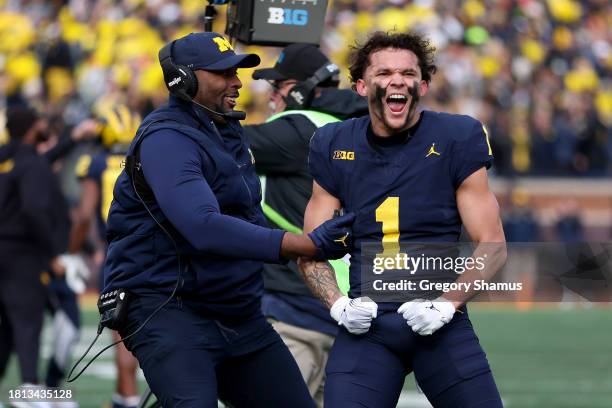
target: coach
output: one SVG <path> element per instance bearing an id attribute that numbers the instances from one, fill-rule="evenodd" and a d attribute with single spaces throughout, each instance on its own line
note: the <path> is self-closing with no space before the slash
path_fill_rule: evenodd
<path id="1" fill-rule="evenodd" d="M 254 54 L 236 55 L 228 41 L 217 33 L 193 33 L 164 46 L 159 55 L 165 81 L 171 94 L 168 104 L 157 109 L 145 118 L 128 152 L 126 171 L 118 177 L 108 220 L 108 254 L 104 269 L 105 290 L 128 289 L 134 294 L 125 325 L 119 330 L 123 338 L 135 332 L 165 300 L 172 300 L 125 343 L 139 361 L 150 387 L 165 407 L 217 407 L 217 396 L 237 407 L 308 407 L 314 406 L 294 360 L 283 342 L 261 313 L 262 275 L 263 261 L 276 262 L 306 253 L 329 259 L 342 257 L 348 249 L 334 240 L 344 237 L 353 218 L 349 215 L 331 221 L 307 236 L 265 228 L 265 218 L 260 207 L 261 189 L 248 145 L 239 122 L 244 114 L 233 110 L 242 85 L 236 69 L 257 66 L 261 60 Z"/>

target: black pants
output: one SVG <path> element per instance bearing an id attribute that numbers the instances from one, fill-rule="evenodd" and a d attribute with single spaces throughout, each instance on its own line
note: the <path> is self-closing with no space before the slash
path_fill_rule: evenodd
<path id="1" fill-rule="evenodd" d="M 13 351 L 16 352 L 21 372 L 22 383 L 38 383 L 37 369 L 38 364 L 40 340 L 46 296 L 45 289 L 41 281 L 41 274 L 45 264 L 38 255 L 26 253 L 18 253 L 10 256 L 5 254 L 0 255 L 0 378 L 4 377 L 9 358 Z"/>
<path id="2" fill-rule="evenodd" d="M 217 408 L 217 397 L 233 407 L 264 408 L 315 408 L 311 398 L 294 359 L 280 337 L 261 314 L 246 321 L 235 324 L 223 323 L 203 316 L 185 303 L 173 299 L 140 331 L 126 341 L 126 346 L 137 358 L 151 389 L 164 406 L 176 408 L 182 407 Z M 123 337 L 134 331 L 165 298 L 153 296 L 135 298 L 129 309 L 127 326 L 119 332 Z"/>

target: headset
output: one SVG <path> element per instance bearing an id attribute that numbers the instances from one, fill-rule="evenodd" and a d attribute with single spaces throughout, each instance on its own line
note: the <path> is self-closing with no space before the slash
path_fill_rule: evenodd
<path id="1" fill-rule="evenodd" d="M 186 66 L 175 64 L 172 58 L 172 51 L 175 41 L 172 41 L 160 49 L 158 56 L 166 86 L 171 94 L 185 101 L 190 102 L 208 111 L 225 119 L 244 120 L 246 117 L 246 113 L 241 111 L 219 112 L 211 109 L 193 100 L 198 90 L 198 81 L 196 76 L 192 69 Z"/>
<path id="2" fill-rule="evenodd" d="M 309 107 L 314 95 L 315 88 L 326 81 L 331 80 L 330 85 L 337 85 L 339 81 L 338 77 L 340 73 L 339 69 L 336 64 L 331 63 L 327 63 L 318 69 L 312 76 L 305 80 L 297 83 L 294 87 L 292 87 L 287 96 L 283 97 L 287 110 L 297 110 Z"/>

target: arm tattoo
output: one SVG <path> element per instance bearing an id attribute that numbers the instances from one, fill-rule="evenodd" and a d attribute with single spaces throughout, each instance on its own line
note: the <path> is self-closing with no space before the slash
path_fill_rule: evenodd
<path id="1" fill-rule="evenodd" d="M 334 270 L 328 262 L 317 262 L 308 260 L 300 262 L 300 270 L 305 281 L 313 293 L 329 308 L 341 294 L 337 284 Z"/>

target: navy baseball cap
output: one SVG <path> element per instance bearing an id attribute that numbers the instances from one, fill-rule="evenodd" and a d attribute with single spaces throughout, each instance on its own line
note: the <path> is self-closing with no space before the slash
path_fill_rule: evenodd
<path id="1" fill-rule="evenodd" d="M 175 64 L 187 66 L 193 70 L 197 70 L 220 71 L 232 68 L 250 68 L 259 65 L 260 61 L 260 57 L 255 54 L 236 54 L 233 49 L 229 41 L 224 37 L 217 33 L 211 32 L 198 32 L 189 34 L 175 41 L 172 50 L 172 59 Z"/>
<path id="2" fill-rule="evenodd" d="M 297 79 L 295 80 L 303 81 L 311 77 L 320 68 L 331 61 L 315 46 L 311 44 L 294 43 L 284 48 L 277 60 L 274 67 L 255 70 L 252 76 L 253 79 L 278 80 Z"/>

